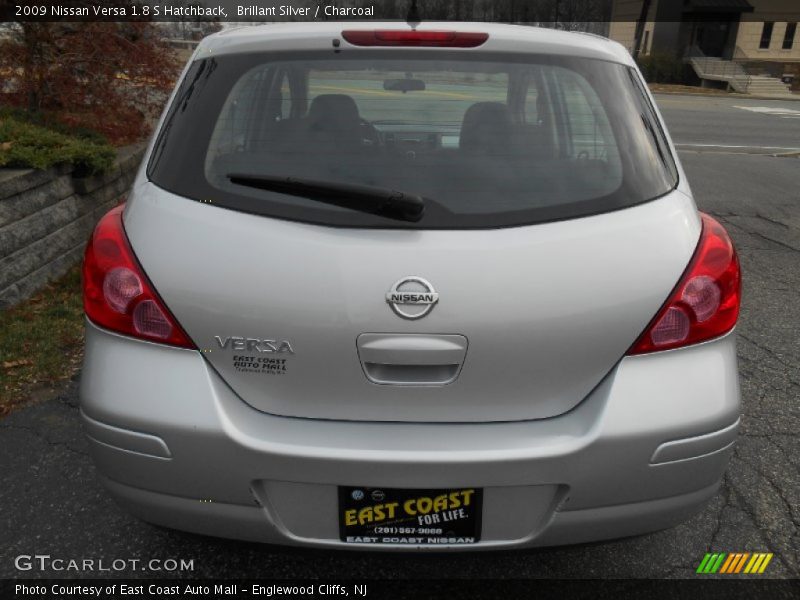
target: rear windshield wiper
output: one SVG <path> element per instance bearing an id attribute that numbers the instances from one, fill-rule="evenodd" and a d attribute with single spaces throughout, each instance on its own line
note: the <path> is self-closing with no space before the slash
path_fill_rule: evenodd
<path id="1" fill-rule="evenodd" d="M 287 194 L 393 219 L 413 222 L 417 222 L 424 216 L 425 202 L 423 197 L 386 188 L 297 178 L 292 177 L 240 174 L 232 173 L 226 176 L 234 184 Z"/>

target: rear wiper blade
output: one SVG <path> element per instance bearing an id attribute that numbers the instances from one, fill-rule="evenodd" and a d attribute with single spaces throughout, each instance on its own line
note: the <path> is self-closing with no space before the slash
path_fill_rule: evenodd
<path id="1" fill-rule="evenodd" d="M 234 184 L 301 197 L 358 211 L 403 221 L 418 222 L 423 217 L 425 208 L 425 199 L 420 196 L 386 188 L 282 176 L 255 175 L 231 173 L 226 176 Z"/>

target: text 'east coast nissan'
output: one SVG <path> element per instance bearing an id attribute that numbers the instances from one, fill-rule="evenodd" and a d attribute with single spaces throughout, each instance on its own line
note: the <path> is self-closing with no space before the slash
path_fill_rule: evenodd
<path id="1" fill-rule="evenodd" d="M 630 535 L 671 526 L 701 508 L 717 491 L 740 425 L 734 329 L 741 299 L 737 255 L 723 226 L 699 212 L 660 115 L 632 59 L 620 45 L 596 36 L 486 23 L 358 23 L 271 24 L 220 33 L 203 40 L 180 78 L 125 204 L 103 216 L 87 248 L 83 270 L 87 339 L 80 412 L 95 462 L 110 493 L 134 514 L 155 524 L 218 536 L 296 545 L 386 549 L 484 549 L 562 544 Z"/>

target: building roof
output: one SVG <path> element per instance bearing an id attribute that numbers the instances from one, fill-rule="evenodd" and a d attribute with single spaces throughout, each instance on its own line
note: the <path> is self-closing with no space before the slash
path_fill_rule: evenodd
<path id="1" fill-rule="evenodd" d="M 687 0 L 684 8 L 684 12 L 753 12 L 754 8 L 747 0 Z"/>

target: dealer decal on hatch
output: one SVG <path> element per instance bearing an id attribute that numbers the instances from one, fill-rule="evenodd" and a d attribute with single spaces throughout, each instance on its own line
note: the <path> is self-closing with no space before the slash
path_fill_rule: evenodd
<path id="1" fill-rule="evenodd" d="M 239 356 L 235 355 L 233 358 L 233 366 L 239 372 L 247 372 L 263 374 L 282 375 L 287 372 L 287 363 L 286 359 L 282 359 L 257 356 Z"/>
<path id="2" fill-rule="evenodd" d="M 283 375 L 287 373 L 288 362 L 286 356 L 294 355 L 294 350 L 289 340 L 280 340 L 231 336 L 225 337 L 215 336 L 216 344 L 223 350 L 229 349 L 235 351 L 246 352 L 246 354 L 234 354 L 232 358 L 233 366 L 237 372 L 273 375 Z M 279 357 L 274 355 L 284 355 Z"/>

